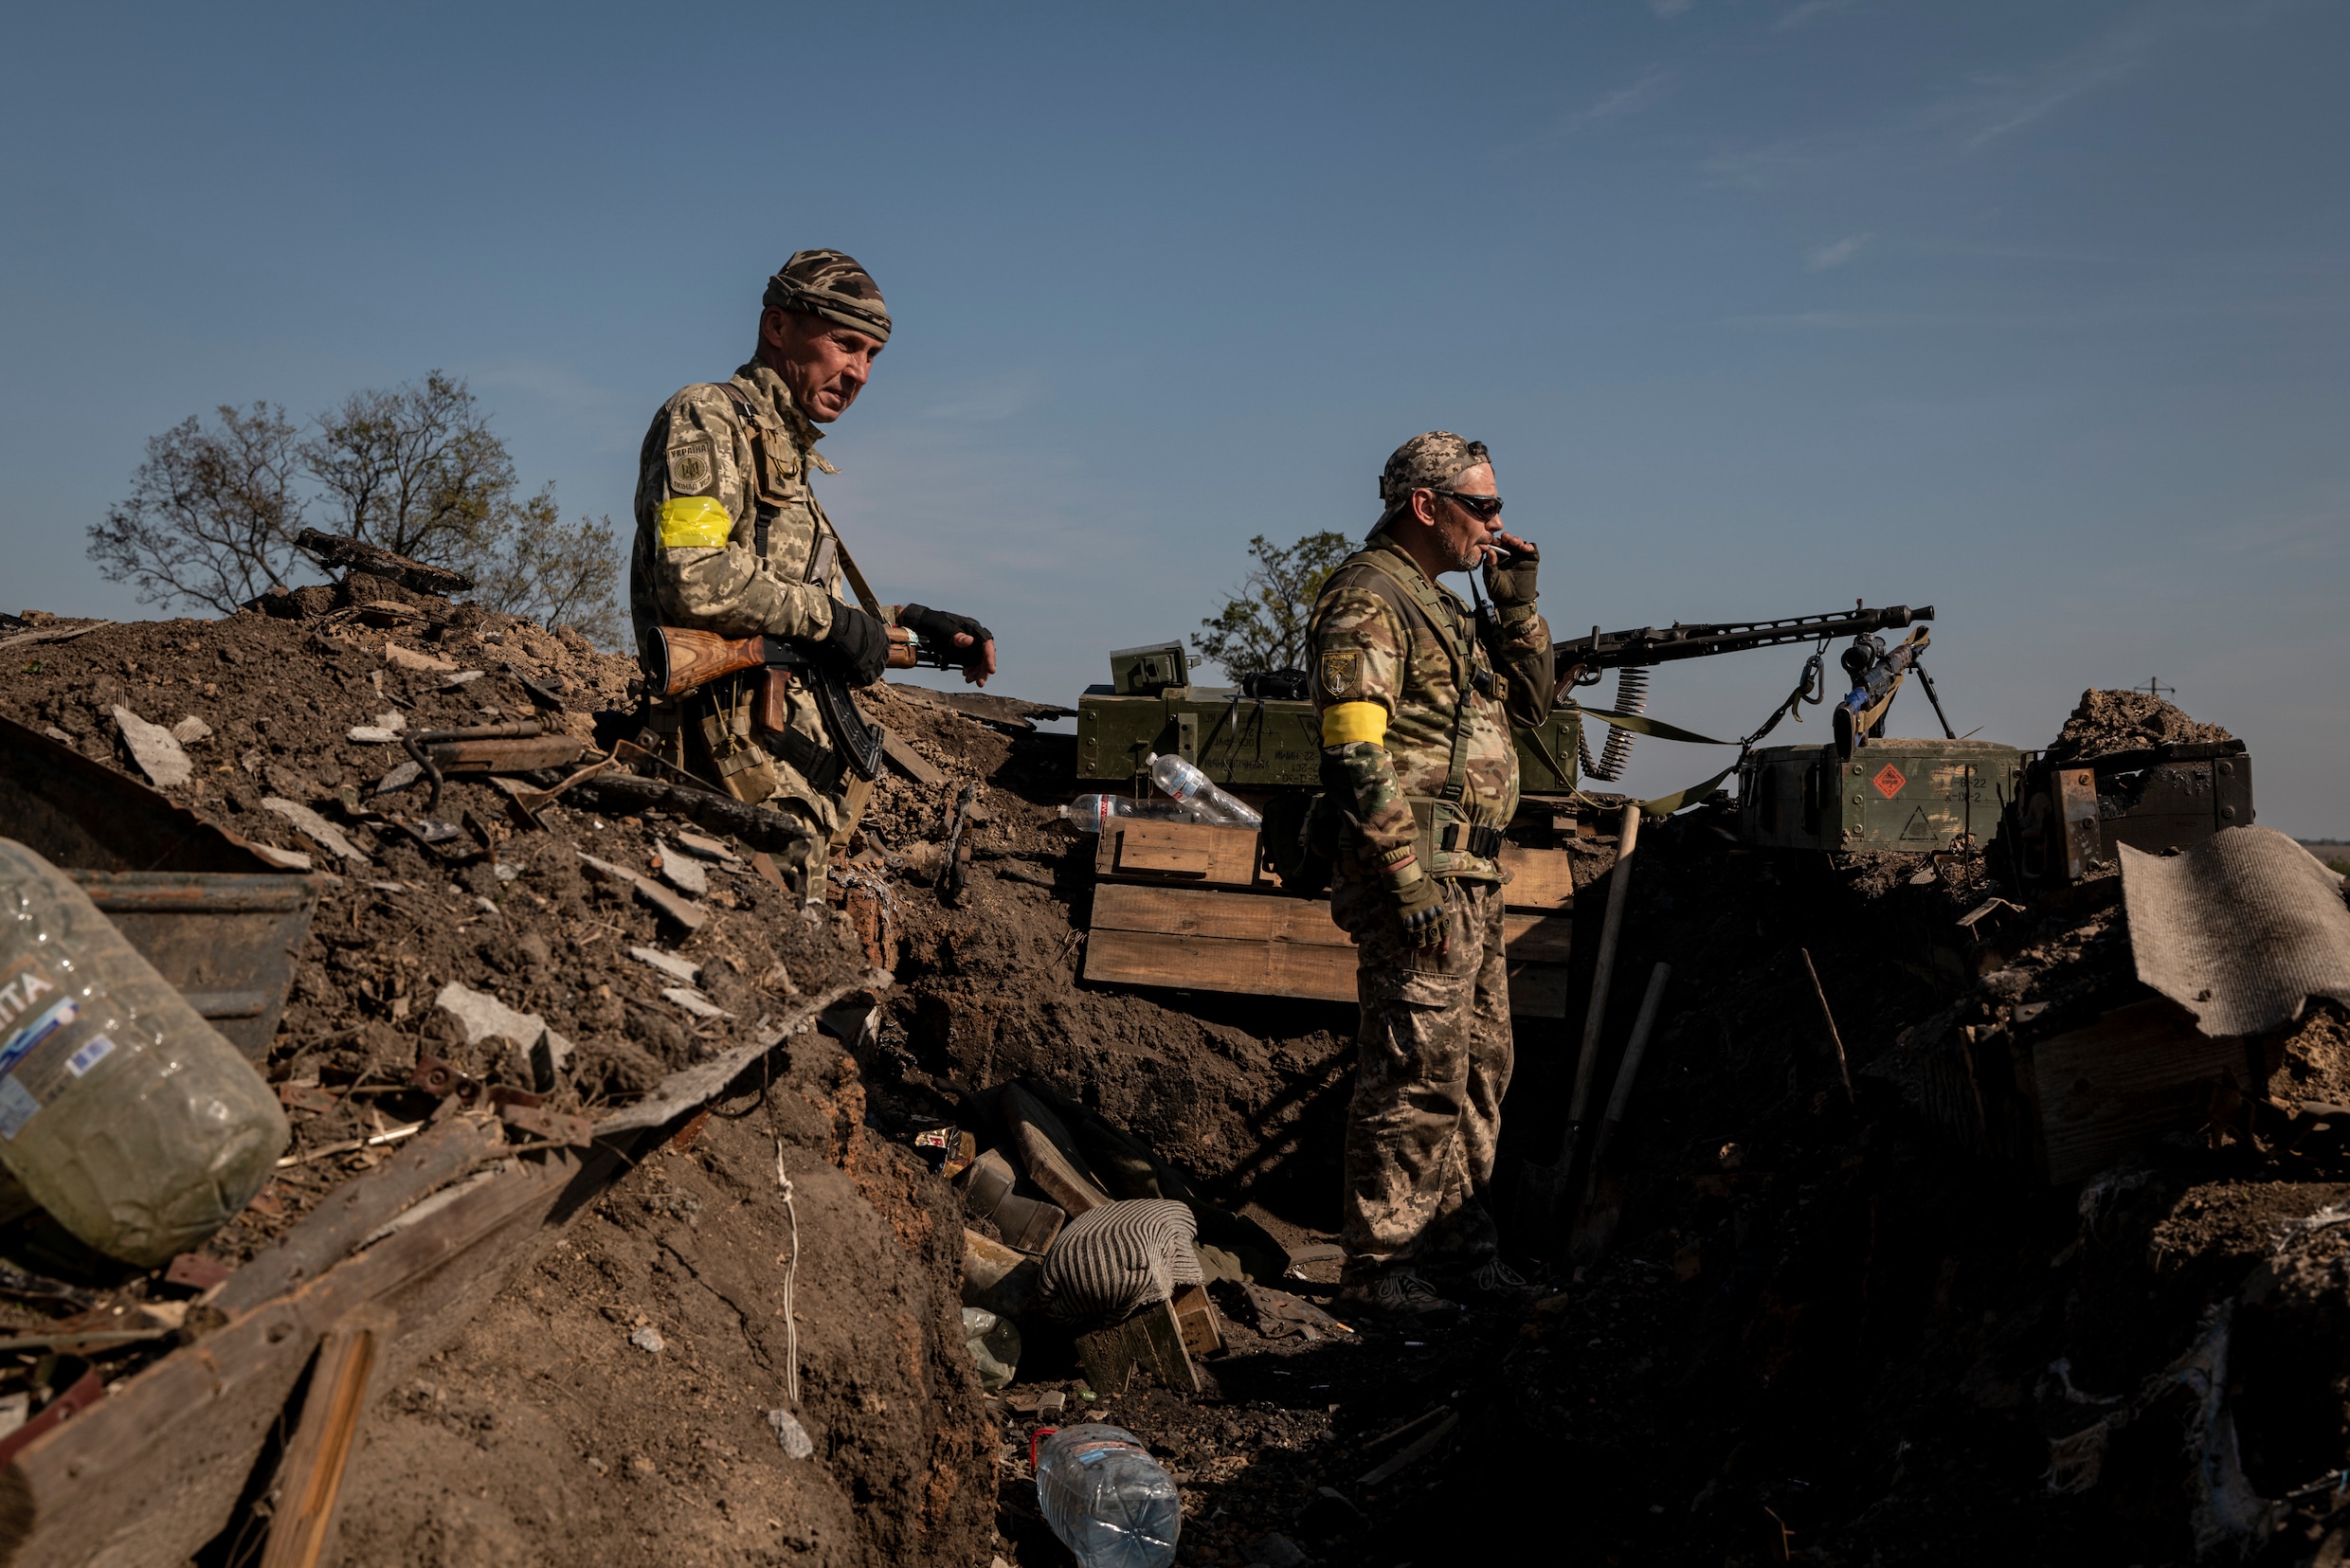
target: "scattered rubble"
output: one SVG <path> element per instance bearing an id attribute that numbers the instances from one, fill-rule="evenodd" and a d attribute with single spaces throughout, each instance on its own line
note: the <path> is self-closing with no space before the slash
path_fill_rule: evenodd
<path id="1" fill-rule="evenodd" d="M 0 668 L 0 709 L 328 878 L 266 1070 L 298 1128 L 292 1163 L 192 1267 L 240 1264 L 425 1125 L 418 1062 L 545 1097 L 544 1110 L 663 1129 L 428 1359 L 383 1389 L 347 1481 L 339 1534 L 346 1561 L 1059 1562 L 1027 1468 L 1036 1428 L 1108 1418 L 1147 1442 L 1184 1499 L 1184 1563 L 1437 1562 L 1459 1556 L 1459 1497 L 1491 1500 L 1478 1529 L 1639 1563 L 2334 1560 L 2342 1536 L 2341 1255 L 2350 1235 L 2350 1008 L 2325 997 L 2167 1088 L 2159 1126 L 2120 1129 L 2094 1082 L 2073 1121 L 2020 1070 L 2157 998 L 2138 978 L 2117 870 L 2040 898 L 2016 899 L 1979 856 L 1797 857 L 1737 851 L 1699 810 L 1642 834 L 1618 972 L 1673 964 L 1673 984 L 1607 1161 L 1619 1204 L 1614 1245 L 1581 1268 L 1511 1208 L 1510 1172 L 1557 1150 L 1577 1019 L 1520 1045 L 1497 1194 L 1512 1255 L 1560 1287 L 1532 1307 L 1423 1334 L 1334 1318 L 1338 1168 L 1352 1010 L 1336 1004 L 1079 984 L 1093 847 L 1058 820 L 1074 786 L 1072 738 L 1034 728 L 1051 710 L 877 689 L 866 705 L 904 750 L 832 876 L 833 911 L 811 923 L 761 871 L 757 826 L 717 827 L 657 781 L 592 780 L 531 804 L 482 776 L 451 773 L 434 812 L 422 777 L 377 791 L 406 735 L 528 717 L 601 752 L 627 704 L 628 662 L 382 578 L 354 577 L 225 621 L 35 629 Z M 994 1179 L 1022 1215 L 1180 1204 L 1198 1226 L 1189 1272 L 1158 1257 L 1143 1312 L 1057 1325 L 1038 1288 L 1057 1231 L 966 1204 Z M 135 1333 L 152 1359 L 196 1289 L 160 1278 L 96 1283 L 0 1275 L 9 1333 Z M 2070 759 L 2227 736 L 2154 699 L 2090 692 L 2048 755 Z M 895 982 L 768 1052 L 761 1021 L 877 968 Z M 1019 1326 L 1010 1383 L 985 1401 L 960 1313 L 966 1305 Z M 668 1074 L 722 1073 L 703 1113 L 646 1098 Z M 1578 885 L 1600 894 L 1614 841 L 1576 840 Z M 1620 983 L 1605 1031 L 1612 1072 L 1641 988 Z M 164 784 L 135 724 L 171 739 L 188 771 Z M 1573 912 L 1585 970 L 1601 896 Z M 1849 1099 L 1820 1016 L 1824 999 L 1853 1074 Z M 1114 1387 L 1096 1334 L 1125 1330 Z"/>

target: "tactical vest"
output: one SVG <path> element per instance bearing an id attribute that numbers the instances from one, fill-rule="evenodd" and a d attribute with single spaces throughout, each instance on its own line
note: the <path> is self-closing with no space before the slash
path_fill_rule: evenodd
<path id="1" fill-rule="evenodd" d="M 1415 821 L 1415 856 L 1430 876 L 1456 875 L 1472 858 L 1491 861 L 1499 856 L 1506 822 L 1479 820 L 1479 811 L 1466 801 L 1471 702 L 1480 694 L 1499 705 L 1503 687 L 1477 640 L 1438 589 L 1415 564 L 1388 550 L 1365 550 L 1349 557 L 1326 580 L 1324 591 L 1344 586 L 1372 593 L 1397 613 L 1412 641 L 1406 652 L 1406 668 L 1421 636 L 1433 638 L 1447 655 L 1457 694 L 1446 781 L 1437 796 L 1404 794 Z"/>

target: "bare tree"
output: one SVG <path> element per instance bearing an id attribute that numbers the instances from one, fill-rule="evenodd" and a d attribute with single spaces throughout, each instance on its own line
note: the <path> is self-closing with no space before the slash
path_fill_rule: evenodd
<path id="1" fill-rule="evenodd" d="M 614 646 L 621 640 L 624 627 L 615 598 L 620 577 L 620 553 L 616 531 L 608 515 L 595 522 L 583 515 L 573 527 L 563 526 L 551 484 L 515 508 L 498 550 L 469 567 L 477 582 L 476 599 L 487 608 L 529 617 L 552 629 L 569 624 L 601 646 Z"/>
<path id="2" fill-rule="evenodd" d="M 139 602 L 208 607 L 226 615 L 272 586 L 282 586 L 298 562 L 290 541 L 301 523 L 302 502 L 291 488 L 297 472 L 296 431 L 280 408 L 257 402 L 244 413 L 227 405 L 217 407 L 217 426 L 207 430 L 195 415 L 147 443 L 147 459 L 134 473 L 131 496 L 109 509 L 105 522 L 88 528 L 88 554 L 109 581 L 135 583 Z"/>
<path id="3" fill-rule="evenodd" d="M 420 561 L 461 569 L 495 550 L 511 518 L 516 478 L 512 459 L 465 383 L 434 369 L 422 384 L 356 392 L 316 422 L 315 434 L 299 447 L 302 462 L 340 514 L 335 531 Z"/>
<path id="4" fill-rule="evenodd" d="M 1274 546 L 1262 535 L 1252 537 L 1248 550 L 1256 564 L 1218 615 L 1202 622 L 1205 634 L 1193 633 L 1192 645 L 1233 676 L 1268 670 L 1302 668 L 1307 651 L 1305 631 L 1325 580 L 1351 552 L 1347 535 L 1328 531 L 1310 534 L 1286 547 Z"/>

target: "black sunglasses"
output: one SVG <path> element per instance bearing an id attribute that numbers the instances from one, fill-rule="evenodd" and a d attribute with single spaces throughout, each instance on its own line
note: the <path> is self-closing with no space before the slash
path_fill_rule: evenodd
<path id="1" fill-rule="evenodd" d="M 1503 499 L 1497 496 L 1486 496 L 1471 495 L 1450 490 L 1436 489 L 1432 493 L 1454 500 L 1481 521 L 1491 521 L 1499 516 L 1503 509 Z"/>

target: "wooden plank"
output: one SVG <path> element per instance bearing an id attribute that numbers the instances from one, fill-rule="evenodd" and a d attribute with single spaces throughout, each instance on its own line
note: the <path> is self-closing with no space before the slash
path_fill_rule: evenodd
<path id="1" fill-rule="evenodd" d="M 1505 888 L 1506 908 L 1513 910 L 1560 911 L 1571 909 L 1574 891 L 1571 858 L 1565 851 L 1531 849 L 1505 842 L 1499 858 L 1502 866 L 1513 874 Z"/>
<path id="2" fill-rule="evenodd" d="M 1512 961 L 1507 964 L 1511 1014 L 1515 1017 L 1564 1018 L 1567 1013 L 1569 970 L 1563 964 Z"/>
<path id="3" fill-rule="evenodd" d="M 1356 1000 L 1354 949 L 1289 943 L 1177 936 L 1096 928 L 1087 940 L 1086 980 L 1344 1001 Z"/>
<path id="4" fill-rule="evenodd" d="M 152 1568 L 184 1562 L 225 1526 L 295 1382 L 327 1327 L 355 1307 L 380 1301 L 400 1315 L 399 1340 L 389 1349 L 380 1375 L 394 1379 L 450 1336 L 521 1264 L 530 1252 L 524 1245 L 583 1168 L 560 1152 L 540 1163 L 521 1162 L 431 1217 L 392 1235 L 290 1295 L 276 1298 L 135 1375 L 99 1406 L 28 1446 L 0 1478 L 0 1559 L 13 1568 Z M 606 1180 L 619 1162 L 609 1154 L 598 1156 L 594 1181 Z"/>
<path id="5" fill-rule="evenodd" d="M 355 1443 L 361 1418 L 368 1408 L 383 1351 L 396 1328 L 396 1318 L 372 1303 L 352 1309 L 327 1330 L 320 1343 L 303 1408 L 279 1473 L 278 1506 L 261 1561 L 261 1568 L 316 1568 L 327 1542 L 343 1478 Z"/>
<path id="6" fill-rule="evenodd" d="M 1096 928 L 1261 942 L 1277 942 L 1351 949 L 1351 941 L 1331 920 L 1329 901 L 1217 892 L 1212 890 L 1107 883 L 1095 887 L 1092 925 Z"/>
<path id="7" fill-rule="evenodd" d="M 880 735 L 883 750 L 889 761 L 915 782 L 928 787 L 934 787 L 947 782 L 947 775 L 925 758 L 901 736 L 887 727 L 877 722 L 874 726 Z"/>
<path id="8" fill-rule="evenodd" d="M 1573 922 L 1571 916 L 1535 913 L 1505 913 L 1505 946 L 1509 959 L 1564 964 L 1570 960 L 1572 948 Z"/>
<path id="9" fill-rule="evenodd" d="M 2183 1009 L 2160 997 L 2108 1013 L 2096 1024 L 2036 1042 L 2030 1047 L 2032 1087 L 2035 1103 L 2043 1173 L 2051 1183 L 2064 1183 L 2092 1175 L 2167 1130 L 2195 1125 L 2208 1083 L 2227 1074 L 2248 1081 L 2249 1064 L 2243 1040 L 2202 1036 Z"/>
<path id="10" fill-rule="evenodd" d="M 1100 836 L 1096 865 L 1097 875 L 1244 888 L 1257 885 L 1257 835 L 1250 829 L 1189 822 L 1143 820 L 1113 820 Z"/>

